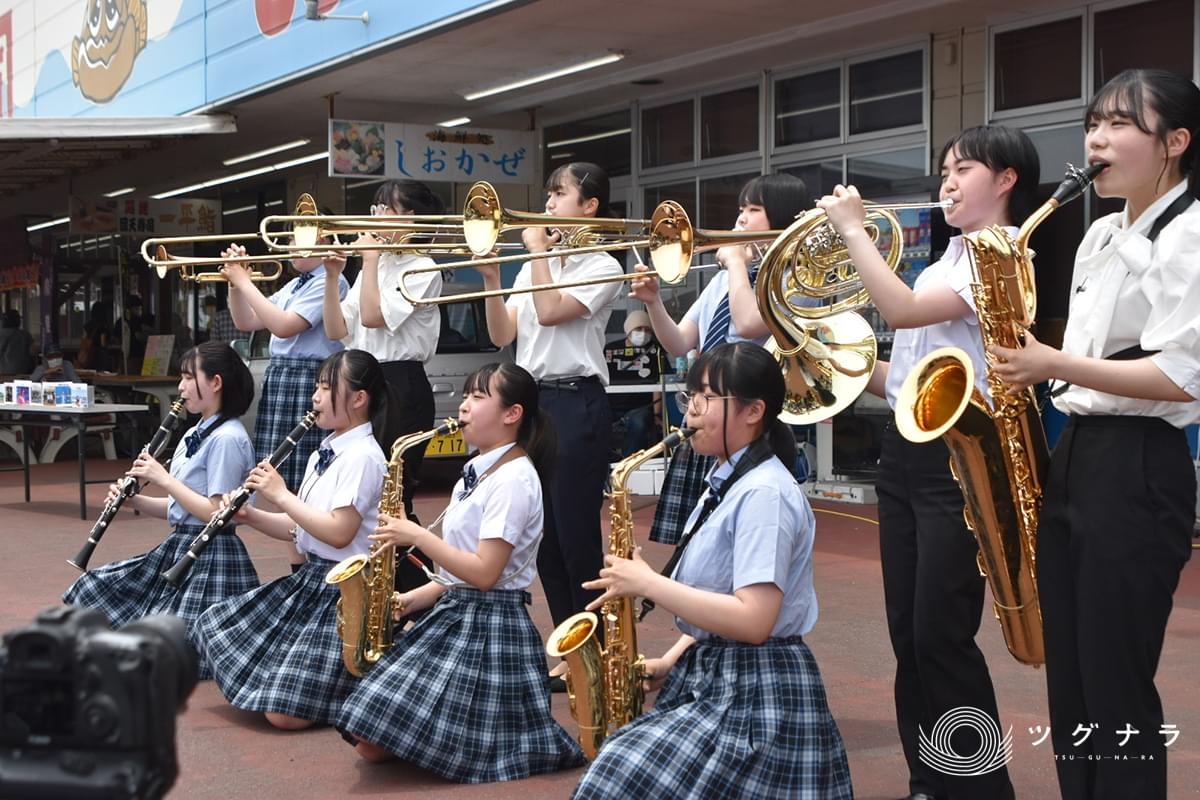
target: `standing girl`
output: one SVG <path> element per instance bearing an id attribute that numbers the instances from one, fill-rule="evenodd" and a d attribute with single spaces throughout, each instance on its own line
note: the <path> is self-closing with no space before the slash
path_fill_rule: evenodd
<path id="1" fill-rule="evenodd" d="M 650 689 L 663 685 L 654 707 L 608 738 L 574 793 L 576 798 L 748 797 L 850 798 L 852 791 L 845 749 L 829 709 L 817 664 L 802 637 L 811 631 L 818 617 L 812 570 L 814 515 L 790 470 L 796 448 L 790 428 L 778 420 L 786 392 L 782 374 L 774 358 L 758 345 L 742 342 L 720 346 L 701 355 L 688 377 L 687 425 L 696 431 L 691 440 L 697 452 L 716 459 L 702 503 L 687 519 L 687 532 L 672 558 L 673 572 L 655 573 L 636 550 L 632 560 L 606 555 L 606 568 L 587 586 L 605 591 L 589 608 L 596 609 L 609 597 L 643 597 L 674 613 L 682 637 L 663 657 L 646 661 Z"/>
<path id="2" fill-rule="evenodd" d="M 681 356 L 694 349 L 704 352 L 726 342 L 747 341 L 763 344 L 768 339 L 769 331 L 758 310 L 754 284 L 758 272 L 760 247 L 734 245 L 718 249 L 717 258 L 723 269 L 713 277 L 679 323 L 671 319 L 662 300 L 658 281 L 650 276 L 633 282 L 631 296 L 645 302 L 656 338 L 672 356 Z M 679 542 L 684 523 L 704 490 L 704 477 L 713 466 L 712 459 L 699 457 L 690 444 L 686 443 L 673 454 L 659 499 L 650 533 L 651 540 L 671 544 Z M 791 175 L 780 173 L 752 178 L 741 190 L 738 201 L 739 211 L 734 230 L 752 231 L 781 230 L 787 227 L 808 203 L 807 189 L 803 181 Z M 646 271 L 646 267 L 639 265 L 635 269 Z"/>
<path id="3" fill-rule="evenodd" d="M 896 659 L 895 698 L 898 728 L 908 766 L 910 797 L 1007 798 L 1014 793 L 1005 768 L 972 777 L 952 776 L 931 768 L 919 758 L 919 734 L 930 731 L 945 712 L 967 705 L 986 714 L 1000 726 L 995 695 L 985 658 L 976 643 L 986 584 L 976 565 L 977 543 L 964 522 L 962 492 L 950 470 L 948 448 L 940 439 L 924 444 L 911 444 L 898 433 L 893 419 L 884 431 L 878 478 L 881 559 L 888 627 Z M 962 236 L 952 238 L 943 257 L 920 273 L 912 290 L 888 268 L 864 229 L 864 207 L 855 187 L 839 187 L 818 202 L 842 237 L 879 313 L 896 331 L 890 363 L 880 362 L 872 376 L 870 390 L 885 395 L 894 412 L 900 387 L 913 366 L 931 351 L 947 345 L 960 348 L 972 356 L 978 390 L 988 398 L 987 372 L 972 291 L 972 266 Z M 1022 132 L 997 125 L 969 128 L 946 143 L 940 157 L 942 179 L 939 198 L 954 200 L 945 213 L 947 222 L 968 237 L 991 225 L 1014 226 L 1033 209 L 1040 166 L 1034 145 Z M 973 752 L 978 742 L 952 740 L 957 752 Z"/>
<path id="4" fill-rule="evenodd" d="M 148 553 L 101 567 L 80 576 L 62 597 L 67 604 L 98 608 L 106 613 L 114 628 L 150 614 L 170 612 L 184 619 L 194 639 L 194 622 L 208 606 L 252 589 L 260 583 L 247 551 L 231 525 L 217 534 L 181 589 L 172 586 L 160 576 L 179 560 L 219 506 L 222 496 L 239 486 L 254 463 L 253 447 L 240 419 L 254 397 L 253 379 L 242 359 L 225 343 L 209 342 L 190 349 L 181 357 L 179 392 L 189 413 L 201 415 L 199 422 L 186 433 L 174 451 L 169 471 L 146 453 L 140 454 L 127 474 L 165 490 L 168 497 L 130 496 L 123 507 L 168 520 L 173 530 L 168 538 Z M 115 497 L 119 489 L 116 484 L 110 487 L 109 500 Z M 201 677 L 208 677 L 206 664 L 201 663 Z"/>
<path id="5" fill-rule="evenodd" d="M 530 603 L 528 589 L 536 574 L 535 560 L 543 525 L 541 471 L 554 456 L 554 431 L 546 415 L 539 411 L 537 385 L 523 368 L 508 363 L 483 366 L 466 380 L 459 416 L 466 441 L 479 452 L 466 466 L 444 516 L 442 538 L 408 520 L 382 517 L 374 540 L 397 547 L 419 546 L 441 566 L 441 579 L 401 595 L 400 612 L 404 614 L 434 606 L 367 674 L 343 707 L 337 726 L 356 741 L 359 754 L 371 761 L 400 757 L 452 780 L 474 783 L 516 779 L 584 764 L 583 752 L 551 715 L 541 640 L 524 606 Z"/>
<path id="6" fill-rule="evenodd" d="M 1097 195 L 1125 199 L 1125 209 L 1094 222 L 1078 249 L 1062 351 L 1043 345 L 1028 334 L 1022 351 L 996 347 L 1001 378 L 1019 388 L 1053 378 L 1054 405 L 1071 417 L 1052 455 L 1038 533 L 1038 583 L 1044 629 L 1051 730 L 1063 798 L 1164 798 L 1168 795 L 1164 715 L 1154 680 L 1175 589 L 1190 554 L 1196 495 L 1195 475 L 1183 427 L 1200 421 L 1200 275 L 1194 258 L 1200 245 L 1200 206 L 1195 203 L 1200 175 L 1200 92 L 1188 77 L 1157 70 L 1127 70 L 1114 77 L 1093 98 L 1085 114 L 1087 160 L 1108 165 L 1094 181 Z M 1076 746 L 1076 726 L 1096 726 L 1086 742 Z"/>
<path id="7" fill-rule="evenodd" d="M 611 414 L 606 391 L 608 372 L 603 353 L 605 329 L 620 285 L 613 283 L 516 294 L 505 301 L 498 297 L 488 298 L 486 308 L 488 331 L 493 343 L 502 347 L 516 341 L 515 361 L 537 379 L 539 408 L 549 416 L 558 432 L 557 454 L 545 494 L 545 536 L 540 547 L 537 566 L 555 625 L 583 608 L 594 595 L 580 587 L 583 581 L 595 576 L 602 564 L 603 545 L 600 521 L 604 486 L 608 475 Z M 620 275 L 622 266 L 607 252 L 555 257 L 553 250 L 563 233 L 538 226 L 525 227 L 522 240 L 534 258 L 522 266 L 513 288 Z M 576 162 L 557 168 L 546 181 L 546 213 L 554 216 L 595 217 L 608 207 L 609 185 L 606 173 L 596 164 Z M 500 289 L 499 269 L 479 266 L 486 290 Z"/>
<path id="8" fill-rule="evenodd" d="M 342 701 L 351 691 L 355 681 L 343 666 L 335 613 L 340 590 L 324 581 L 327 570 L 348 556 L 367 553 L 370 535 L 375 529 L 386 460 L 373 435 L 373 422 L 383 425 L 387 414 L 386 387 L 379 363 L 368 353 L 352 349 L 332 355 L 320 367 L 311 406 L 318 414 L 316 425 L 331 432 L 309 459 L 298 494 L 290 493 L 279 474 L 264 461 L 254 468 L 245 484 L 281 510 L 272 513 L 246 505 L 237 517 L 272 538 L 291 541 L 306 560 L 297 572 L 211 608 L 197 623 L 198 648 L 210 663 L 216 683 L 231 704 L 243 710 L 264 712 L 268 721 L 277 728 L 295 730 L 335 720 Z"/>
<path id="9" fill-rule="evenodd" d="M 327 261 L 324 285 L 324 329 L 329 339 L 350 348 L 364 350 L 379 358 L 389 390 L 392 430 L 376 430 L 376 437 L 386 453 L 396 437 L 433 428 L 435 405 L 433 391 L 423 365 L 435 355 L 440 331 L 440 315 L 437 305 L 412 306 L 400 291 L 401 277 L 405 270 L 431 266 L 435 263 L 428 256 L 387 251 L 369 250 L 362 252 L 362 271 L 348 293 L 340 291 L 342 261 Z M 443 213 L 442 200 L 423 183 L 410 180 L 390 180 L 381 184 L 374 197 L 373 212 L 384 216 Z M 402 498 L 406 517 L 414 518 L 412 500 L 415 488 L 419 483 L 425 448 L 413 446 L 404 455 Z M 418 274 L 404 282 L 411 296 L 436 299 L 442 293 L 442 273 L 435 271 Z M 396 586 L 403 591 L 425 583 L 425 575 L 406 558 L 396 564 Z M 367 232 L 358 238 L 358 244 L 379 243 L 378 239 Z M 419 554 L 428 565 L 433 563 Z"/>

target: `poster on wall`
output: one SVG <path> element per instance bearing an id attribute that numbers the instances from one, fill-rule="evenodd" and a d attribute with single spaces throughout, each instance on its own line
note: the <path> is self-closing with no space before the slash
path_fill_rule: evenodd
<path id="1" fill-rule="evenodd" d="M 70 235 L 122 234 L 171 235 L 196 235 L 221 233 L 221 201 L 189 198 L 170 198 L 161 200 L 125 198 L 86 198 L 71 195 L 69 203 Z"/>
<path id="2" fill-rule="evenodd" d="M 473 182 L 483 180 L 495 183 L 535 183 L 533 156 L 536 146 L 536 132 L 473 128 L 442 128 L 431 125 L 370 121 L 331 120 L 329 130 L 329 173 L 331 177 L 356 178 L 380 177 L 429 181 Z"/>

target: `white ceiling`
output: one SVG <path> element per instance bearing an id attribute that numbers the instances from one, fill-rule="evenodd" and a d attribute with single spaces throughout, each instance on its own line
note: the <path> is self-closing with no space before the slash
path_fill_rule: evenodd
<path id="1" fill-rule="evenodd" d="M 69 189 L 83 196 L 136 184 L 139 197 L 259 163 L 222 168 L 220 160 L 301 136 L 315 143 L 294 155 L 318 148 L 325 139 L 331 93 L 336 117 L 429 123 L 466 114 L 479 126 L 518 128 L 573 118 L 702 86 L 748 78 L 765 69 L 779 70 L 923 39 L 932 33 L 1003 22 L 1078 4 L 1069 0 L 823 0 L 603 0 L 534 0 L 489 17 L 219 107 L 238 116 L 238 133 L 171 142 L 121 163 L 74 176 Z M 470 103 L 460 95 L 612 51 L 625 51 L 626 59 L 605 67 Z M 58 215 L 65 211 L 69 184 L 64 179 L 14 197 L 0 198 L 0 214 Z M 661 80 L 654 86 L 633 85 L 639 79 Z M 352 25 L 358 22 L 327 21 L 313 24 Z"/>

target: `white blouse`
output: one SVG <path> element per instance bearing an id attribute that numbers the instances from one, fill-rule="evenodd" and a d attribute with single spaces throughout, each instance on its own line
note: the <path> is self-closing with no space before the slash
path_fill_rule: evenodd
<path id="1" fill-rule="evenodd" d="M 923 270 L 918 276 L 914 285 L 915 292 L 928 289 L 940 283 L 948 286 L 968 304 L 972 312 L 955 319 L 915 328 L 897 329 L 894 338 L 886 387 L 887 402 L 894 410 L 904 381 L 919 361 L 931 352 L 942 347 L 956 347 L 966 352 L 971 358 L 975 372 L 975 385 L 986 399 L 991 397 L 987 384 L 987 366 L 976 313 L 972 285 L 975 279 L 970 252 L 960 235 L 951 238 L 946 251 L 940 259 Z M 1018 228 L 1006 226 L 1006 231 L 1015 238 Z"/>
<path id="2" fill-rule="evenodd" d="M 461 478 L 455 486 L 443 520 L 443 536 L 446 543 L 462 551 L 476 553 L 483 539 L 501 539 L 514 547 L 494 589 L 526 589 L 537 576 L 536 555 L 543 531 L 543 515 L 541 486 L 537 473 L 528 457 L 515 458 L 484 477 L 485 473 L 514 445 L 498 447 L 467 462 L 481 479 L 471 493 L 460 499 L 464 484 Z M 453 580 L 462 580 L 442 568 L 441 573 Z"/>
<path id="3" fill-rule="evenodd" d="M 562 290 L 586 306 L 587 312 L 583 316 L 555 326 L 544 326 L 539 324 L 531 293 L 511 295 L 505 305 L 517 310 L 517 332 L 515 362 L 530 372 L 538 380 L 557 378 L 596 376 L 607 386 L 608 372 L 603 353 L 606 327 L 615 301 L 625 283 L 613 282 L 605 284 L 578 287 Z M 623 270 L 616 260 L 605 252 L 566 257 L 549 257 L 550 274 L 556 283 L 622 274 Z M 514 282 L 514 288 L 531 286 L 532 266 L 526 262 Z"/>
<path id="4" fill-rule="evenodd" d="M 372 424 L 368 422 L 337 435 L 330 435 L 323 440 L 320 447 L 331 447 L 335 455 L 323 474 L 317 475 L 316 468 L 319 458 L 319 449 L 310 456 L 298 496 L 307 505 L 317 510 L 328 512 L 352 505 L 363 518 L 350 544 L 342 548 L 336 548 L 319 540 L 297 525 L 296 546 L 298 551 L 337 562 L 349 556 L 367 553 L 370 543 L 368 538 L 378 526 L 378 509 L 387 462 L 373 434 Z"/>
<path id="5" fill-rule="evenodd" d="M 440 313 L 436 305 L 415 307 L 407 301 L 399 290 L 401 273 L 405 270 L 434 265 L 429 257 L 384 252 L 379 256 L 378 279 L 381 311 L 385 327 L 369 328 L 362 324 L 361 302 L 362 278 L 361 273 L 340 305 L 349 334 L 340 342 L 348 348 L 360 349 L 373 354 L 380 362 L 409 361 L 427 362 L 435 353 L 440 331 Z M 404 282 L 408 292 L 417 298 L 437 298 L 442 292 L 442 273 L 435 271 L 412 276 Z"/>
<path id="6" fill-rule="evenodd" d="M 1077 251 L 1063 352 L 1100 359 L 1133 346 L 1157 353 L 1149 358 L 1173 382 L 1194 398 L 1200 398 L 1200 204 L 1194 203 L 1163 229 L 1153 244 L 1146 236 L 1157 218 L 1187 188 L 1185 180 L 1154 202 L 1131 226 L 1127 208 L 1093 223 Z M 1178 428 L 1200 421 L 1200 401 L 1180 402 L 1134 399 L 1072 386 L 1054 400 L 1055 407 L 1067 414 L 1116 415 L 1160 417 Z M 1053 381 L 1052 389 L 1064 382 Z"/>

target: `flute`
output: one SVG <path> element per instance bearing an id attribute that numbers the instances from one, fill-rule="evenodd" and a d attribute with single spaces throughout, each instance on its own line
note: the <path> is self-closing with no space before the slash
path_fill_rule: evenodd
<path id="1" fill-rule="evenodd" d="M 193 540 L 184 556 L 161 575 L 176 588 L 181 586 L 192 566 L 199 558 L 216 534 L 229 524 L 236 514 L 254 493 L 243 484 L 234 491 L 227 506 L 214 513 L 204 528 Z M 267 460 L 271 467 L 277 469 L 291 454 L 295 447 L 316 421 L 317 411 L 309 411 L 300 422 L 279 445 Z"/>
<path id="2" fill-rule="evenodd" d="M 83 572 L 87 572 L 89 561 L 97 545 L 126 499 L 140 492 L 142 487 L 136 477 L 126 475 L 117 482 L 118 493 L 107 500 L 99 517 L 89 532 L 87 539 L 81 550 L 67 562 Z M 171 435 L 184 415 L 184 401 L 181 399 L 174 402 L 150 441 L 140 452 L 148 454 L 157 461 L 169 441 Z"/>

